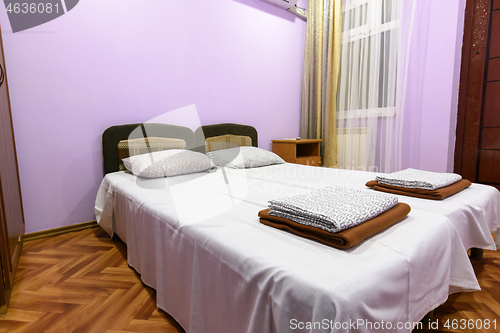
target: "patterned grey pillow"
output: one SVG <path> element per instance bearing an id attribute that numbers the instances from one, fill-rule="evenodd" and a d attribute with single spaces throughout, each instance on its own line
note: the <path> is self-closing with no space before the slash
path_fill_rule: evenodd
<path id="1" fill-rule="evenodd" d="M 236 147 L 238 148 L 233 148 L 215 151 L 207 153 L 207 154 L 216 166 L 224 166 L 235 169 L 252 168 L 270 165 L 286 163 L 283 159 L 274 153 L 266 150 L 255 147 Z"/>
<path id="2" fill-rule="evenodd" d="M 187 150 L 171 149 L 172 150 L 158 151 L 146 154 L 137 155 L 126 158 L 122 160 L 125 168 L 137 176 L 148 178 L 153 178 L 168 177 L 205 171 L 213 171 L 217 168 L 210 159 L 204 154 Z"/>

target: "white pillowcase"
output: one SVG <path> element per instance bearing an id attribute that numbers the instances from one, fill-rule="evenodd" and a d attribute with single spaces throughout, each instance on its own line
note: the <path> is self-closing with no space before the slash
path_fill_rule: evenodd
<path id="1" fill-rule="evenodd" d="M 170 150 L 158 151 L 146 154 L 136 155 L 122 159 L 125 168 L 137 176 L 148 178 L 155 178 L 168 177 L 205 171 L 213 171 L 217 168 L 210 159 L 204 154 L 188 150 L 172 149 Z"/>
<path id="2" fill-rule="evenodd" d="M 286 163 L 283 159 L 274 153 L 266 150 L 255 147 L 240 147 L 208 152 L 207 154 L 216 166 L 223 166 L 236 169 L 251 168 Z"/>

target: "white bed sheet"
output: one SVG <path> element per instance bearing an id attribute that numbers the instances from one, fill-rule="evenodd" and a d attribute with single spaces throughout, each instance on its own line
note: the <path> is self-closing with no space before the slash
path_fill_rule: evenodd
<path id="1" fill-rule="evenodd" d="M 387 323 L 408 325 L 419 320 L 429 311 L 446 301 L 449 292 L 478 290 L 479 286 L 468 258 L 460 235 L 450 219 L 441 214 L 413 207 L 409 217 L 387 230 L 346 251 L 337 249 L 260 224 L 256 213 L 266 207 L 268 200 L 310 191 L 310 187 L 302 184 L 287 184 L 286 177 L 268 179 L 252 170 L 226 171 L 227 185 L 221 170 L 211 174 L 200 174 L 153 180 L 141 179 L 123 172 L 108 174 L 103 180 L 96 201 L 96 216 L 101 226 L 111 235 L 116 232 L 127 245 L 128 263 L 140 273 L 144 283 L 156 289 L 158 306 L 169 313 L 189 332 L 289 332 L 294 323 L 321 323 L 321 328 L 294 330 L 300 332 L 330 332 L 371 331 L 366 325 L 352 326 L 353 322 Z M 412 330 L 405 327 L 393 331 L 408 332 Z M 330 321 L 345 326 L 338 330 Z M 348 180 L 346 184 L 356 185 Z"/>
<path id="2" fill-rule="evenodd" d="M 420 209 L 444 215 L 450 218 L 459 233 L 465 248 L 469 249 L 473 247 L 494 250 L 500 245 L 500 237 L 495 236 L 495 241 L 492 236 L 492 232 L 500 233 L 500 193 L 495 187 L 474 183 L 469 187 L 458 193 L 443 200 L 433 200 L 397 195 L 399 202 L 407 203 L 414 209 Z M 367 181 L 374 180 L 377 173 L 370 172 L 313 167 L 288 163 L 286 164 L 260 168 L 248 169 L 243 172 L 232 169 L 226 169 L 227 173 L 260 179 L 264 179 L 286 184 L 315 189 L 331 185 L 341 184 L 351 187 L 373 191 L 365 185 Z"/>

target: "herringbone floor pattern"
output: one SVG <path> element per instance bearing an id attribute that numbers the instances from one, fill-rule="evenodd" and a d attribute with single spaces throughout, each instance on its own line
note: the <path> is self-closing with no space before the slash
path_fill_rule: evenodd
<path id="1" fill-rule="evenodd" d="M 105 332 L 109 333 L 134 332 L 160 332 L 175 333 L 184 332 L 180 326 L 166 313 L 156 308 L 155 291 L 142 284 L 138 274 L 127 265 L 125 244 L 119 240 L 110 240 L 108 236 L 100 227 L 24 243 L 8 312 L 0 317 L 0 332 L 47 332 L 66 333 Z"/>
<path id="2" fill-rule="evenodd" d="M 0 332 L 55 332 L 59 333 L 74 332 L 101 332 L 110 333 L 151 332 L 180 333 L 185 331 L 167 314 L 155 307 L 155 292 L 141 283 L 139 275 L 126 264 L 126 248 L 120 240 L 110 240 L 107 234 L 100 228 L 95 228 L 25 243 L 18 270 L 8 313 L 0 316 Z M 500 332 L 500 252 L 485 251 L 483 261 L 472 261 L 482 289 L 473 293 L 462 293 L 451 295 L 448 301 L 437 309 L 431 322 L 438 323 L 439 329 L 425 330 L 414 330 L 414 332 Z M 447 329 L 443 326 L 447 320 L 455 320 L 459 326 L 461 319 L 470 320 L 496 320 L 496 329 Z"/>

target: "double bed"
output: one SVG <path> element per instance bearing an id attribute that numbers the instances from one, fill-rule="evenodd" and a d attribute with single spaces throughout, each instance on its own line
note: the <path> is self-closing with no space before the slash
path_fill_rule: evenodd
<path id="1" fill-rule="evenodd" d="M 342 250 L 260 224 L 257 213 L 266 208 L 269 200 L 305 193 L 328 185 L 340 185 L 371 191 L 364 184 L 376 175 L 368 172 L 320 168 L 286 163 L 246 169 L 219 168 L 214 172 L 200 172 L 164 178 L 147 179 L 119 170 L 118 142 L 143 136 L 184 140 L 186 149 L 204 153 L 209 138 L 240 136 L 250 137 L 245 142 L 257 147 L 257 131 L 251 126 L 228 124 L 203 126 L 195 131 L 178 126 L 158 124 L 133 124 L 113 127 L 102 134 L 106 175 L 99 189 L 95 207 L 96 217 L 101 227 L 111 235 L 117 234 L 127 245 L 128 263 L 140 274 L 144 283 L 157 291 L 157 306 L 174 317 L 187 332 L 335 332 L 372 331 L 376 329 L 409 332 L 424 315 L 446 301 L 450 293 L 480 289 L 466 251 L 471 247 L 496 249 L 491 233 L 498 228 L 499 193 L 494 188 L 477 184 L 444 200 L 437 201 L 398 196 L 399 201 L 409 204 L 412 210 L 404 220 L 347 250 Z"/>

